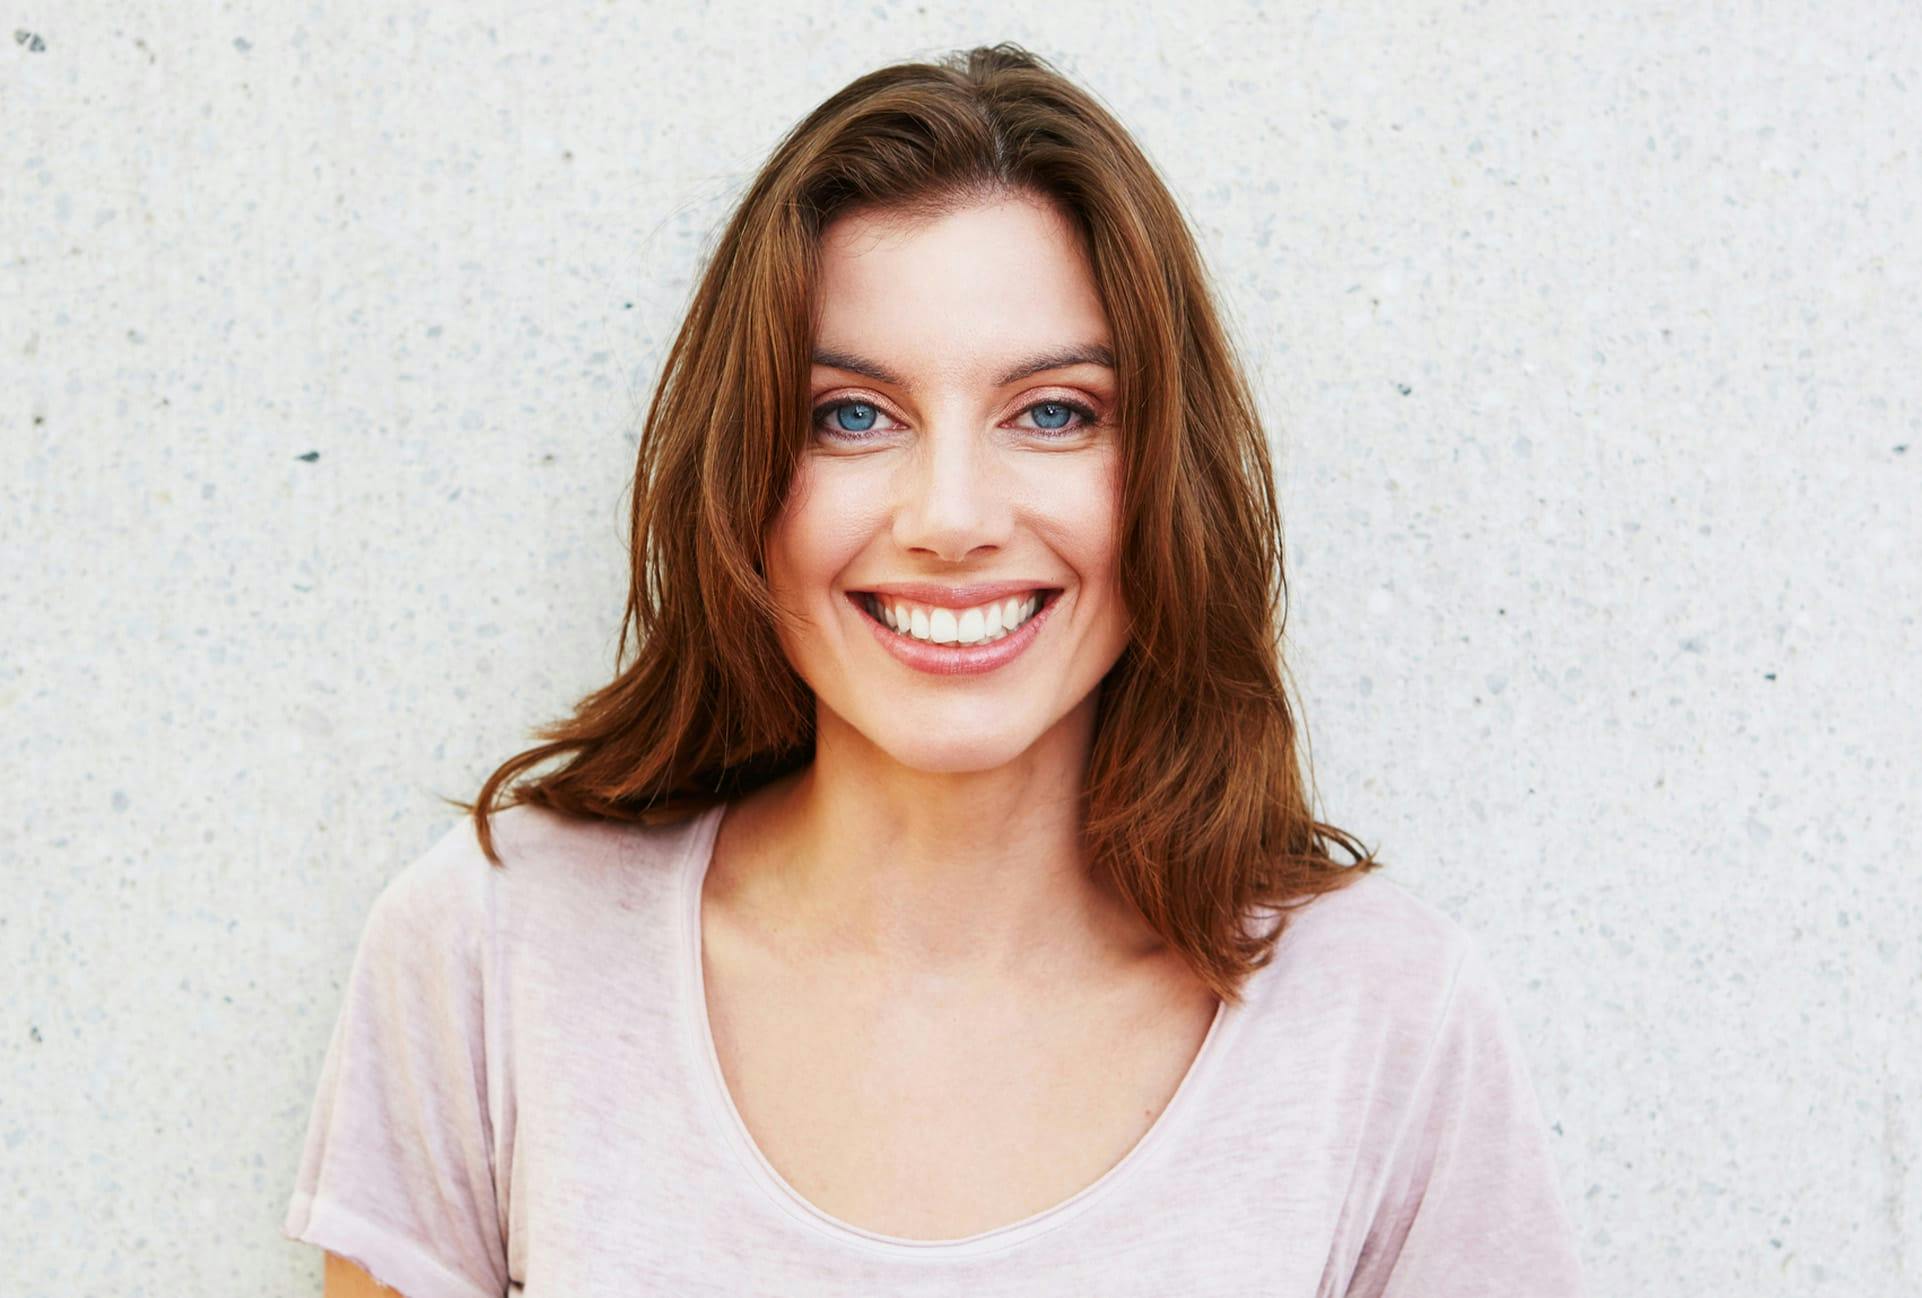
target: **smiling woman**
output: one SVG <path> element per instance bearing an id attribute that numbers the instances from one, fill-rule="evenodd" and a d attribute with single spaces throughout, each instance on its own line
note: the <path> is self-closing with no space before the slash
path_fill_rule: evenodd
<path id="1" fill-rule="evenodd" d="M 1375 871 L 1380 863 L 1311 812 L 1280 655 L 1286 585 L 1267 441 L 1183 217 L 1138 147 L 1099 103 L 1025 50 L 1003 45 L 863 75 L 799 123 L 754 179 L 703 274 L 646 415 L 633 493 L 631 582 L 616 677 L 487 778 L 463 822 L 393 880 L 370 915 L 326 1064 L 286 1229 L 419 1298 L 692 1292 L 1417 1295 L 1578 1293 L 1579 1273 L 1537 1105 L 1502 995 L 1471 934 Z"/>
<path id="2" fill-rule="evenodd" d="M 1026 190 L 974 200 L 941 215 L 903 218 L 884 208 L 864 208 L 837 216 L 821 236 L 811 380 L 812 434 L 768 539 L 768 581 L 784 608 L 815 611 L 804 633 L 784 637 L 783 650 L 818 700 L 819 718 L 885 750 L 889 766 L 911 771 L 1058 769 L 1073 775 L 1084 761 L 1100 684 L 1127 644 L 1128 627 L 1117 575 L 1118 440 L 1108 412 L 1115 402 L 1115 371 L 1101 299 L 1068 214 Z M 891 671 L 877 650 L 909 670 L 878 689 L 875 673 Z"/>

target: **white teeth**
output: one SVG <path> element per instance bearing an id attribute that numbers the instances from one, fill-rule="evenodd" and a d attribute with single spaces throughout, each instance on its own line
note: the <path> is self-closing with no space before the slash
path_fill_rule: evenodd
<path id="1" fill-rule="evenodd" d="M 905 601 L 889 603 L 874 595 L 866 596 L 866 606 L 872 615 L 896 631 L 930 643 L 970 645 L 992 643 L 1017 629 L 1039 609 L 1039 596 L 1037 592 L 1023 599 L 1010 599 L 960 611 L 940 606 L 918 606 Z"/>

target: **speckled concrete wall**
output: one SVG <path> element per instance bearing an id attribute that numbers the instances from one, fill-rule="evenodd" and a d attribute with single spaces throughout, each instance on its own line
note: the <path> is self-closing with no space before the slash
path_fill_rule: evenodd
<path id="1" fill-rule="evenodd" d="M 929 5 L 280 4 L 16 4 L 1 47 L 0 698 L 3 1026 L 0 1030 L 0 1248 L 9 1295 L 316 1293 L 320 1257 L 277 1235 L 320 1058 L 361 921 L 378 886 L 450 823 L 446 806 L 609 669 L 623 585 L 622 501 L 639 408 L 713 225 L 779 134 L 819 98 L 870 65 L 1005 37 L 1056 58 L 1130 122 L 1194 216 L 1274 423 L 1293 556 L 1290 627 L 1324 815 L 1379 849 L 1399 879 L 1473 928 L 1501 967 L 1528 1047 L 1595 1294 L 1891 1295 L 1922 1293 L 1922 915 L 1914 825 L 1922 811 L 1922 431 L 1919 427 L 1922 21 L 1914 4 L 1570 5 Z"/>

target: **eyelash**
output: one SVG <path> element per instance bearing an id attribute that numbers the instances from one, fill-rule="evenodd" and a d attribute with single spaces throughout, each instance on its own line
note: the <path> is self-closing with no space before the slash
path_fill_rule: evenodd
<path id="1" fill-rule="evenodd" d="M 1084 403 L 1061 397 L 1048 397 L 1031 403 L 1017 412 L 1017 416 L 1027 414 L 1045 404 L 1066 408 L 1080 417 L 1081 422 L 1057 429 L 1031 428 L 1021 430 L 1038 435 L 1045 440 L 1065 440 L 1099 424 L 1099 414 Z M 883 414 L 887 413 L 879 403 L 863 398 L 850 397 L 833 400 L 818 406 L 812 411 L 813 431 L 846 443 L 858 444 L 873 440 L 878 435 L 875 430 L 856 431 L 836 428 L 823 428 L 824 421 L 841 408 L 852 406 L 867 406 Z"/>

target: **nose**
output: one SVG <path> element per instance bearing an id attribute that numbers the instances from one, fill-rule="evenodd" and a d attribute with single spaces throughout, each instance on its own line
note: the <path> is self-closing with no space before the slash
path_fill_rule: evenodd
<path id="1" fill-rule="evenodd" d="M 896 479 L 892 515 L 894 541 L 904 550 L 921 552 L 952 562 L 962 562 L 1004 545 L 1013 515 L 1007 474 L 990 439 L 971 427 L 953 421 L 930 426 Z"/>

